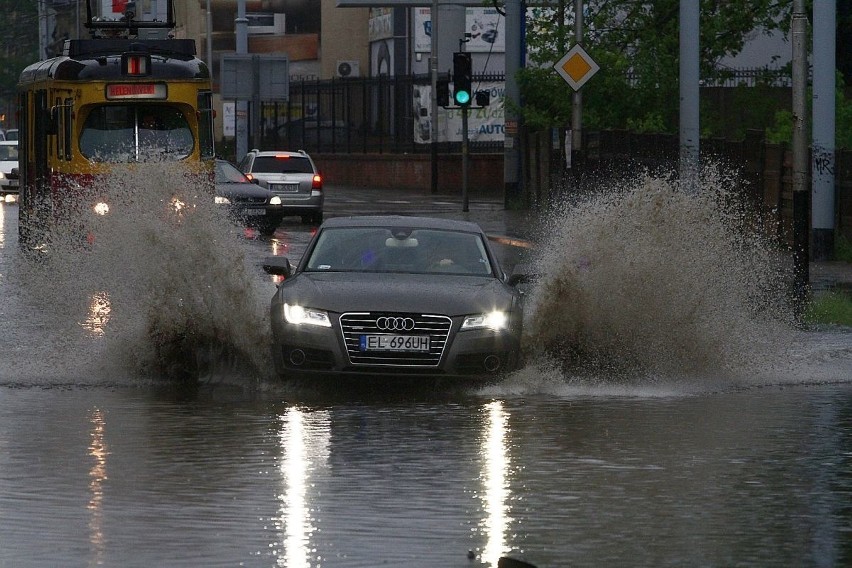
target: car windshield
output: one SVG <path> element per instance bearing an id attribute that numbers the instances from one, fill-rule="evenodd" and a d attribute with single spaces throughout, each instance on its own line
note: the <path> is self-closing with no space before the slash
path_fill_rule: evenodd
<path id="1" fill-rule="evenodd" d="M 0 145 L 0 161 L 18 161 L 18 145 L 4 145 Z"/>
<path id="2" fill-rule="evenodd" d="M 82 154 L 93 161 L 119 162 L 158 159 L 178 160 L 189 156 L 193 149 L 193 138 L 186 118 L 180 110 L 170 105 L 102 105 L 91 110 L 86 117 L 79 143 Z"/>
<path id="3" fill-rule="evenodd" d="M 259 156 L 255 158 L 251 168 L 252 173 L 271 173 L 276 174 L 299 173 L 313 173 L 313 169 L 310 161 L 307 157 L 297 156 L 281 155 L 279 156 Z"/>
<path id="4" fill-rule="evenodd" d="M 324 272 L 335 271 L 364 272 L 431 273 L 477 275 L 491 275 L 493 270 L 480 234 L 440 229 L 385 227 L 348 227 L 344 228 L 326 228 L 320 234 L 307 262 L 306 271 Z"/>
<path id="5" fill-rule="evenodd" d="M 215 183 L 251 183 L 245 175 L 230 163 L 222 161 L 216 161 L 215 170 Z"/>

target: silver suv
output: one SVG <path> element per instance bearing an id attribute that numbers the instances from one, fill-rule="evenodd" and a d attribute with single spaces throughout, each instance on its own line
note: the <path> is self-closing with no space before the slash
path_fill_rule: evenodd
<path id="1" fill-rule="evenodd" d="M 324 198 L 322 175 L 309 155 L 303 151 L 261 151 L 253 149 L 240 161 L 239 168 L 250 178 L 280 197 L 285 215 L 300 215 L 303 223 L 318 224 L 322 223 Z"/>

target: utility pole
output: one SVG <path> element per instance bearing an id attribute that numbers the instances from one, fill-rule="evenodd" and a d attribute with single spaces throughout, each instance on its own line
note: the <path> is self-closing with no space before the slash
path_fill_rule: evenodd
<path id="1" fill-rule="evenodd" d="M 793 120 L 792 143 L 793 165 L 793 242 L 794 264 L 794 294 L 795 308 L 798 312 L 803 309 L 808 294 L 809 278 L 809 247 L 808 210 L 809 194 L 807 190 L 808 156 L 808 146 L 806 124 L 807 119 L 806 112 L 807 71 L 808 67 L 807 54 L 807 19 L 804 0 L 794 0 L 792 20 L 792 107 Z"/>
<path id="2" fill-rule="evenodd" d="M 578 89 L 572 93 L 571 139 L 572 153 L 579 158 L 582 152 L 582 92 Z M 583 12 L 583 0 L 574 0 L 574 7 L 575 16 L 574 29 L 574 44 L 582 44 L 584 29 Z M 573 166 L 575 160 L 572 158 L 571 162 Z"/>
<path id="3" fill-rule="evenodd" d="M 836 79 L 835 74 L 836 62 L 835 45 L 837 8 L 835 0 L 821 0 L 813 5 L 813 97 L 812 188 L 812 236 L 814 260 L 827 260 L 833 257 L 835 221 L 835 118 L 836 106 L 835 97 Z"/>
<path id="4" fill-rule="evenodd" d="M 699 84 L 699 2 L 695 0 L 680 0 L 680 51 L 679 74 L 680 106 L 680 126 L 679 130 L 680 146 L 680 178 L 682 186 L 688 191 L 693 192 L 697 191 L 700 159 L 699 100 L 700 95 Z"/>
<path id="5" fill-rule="evenodd" d="M 519 178 L 520 160 L 518 128 L 519 116 L 510 107 L 510 102 L 519 105 L 520 101 L 519 89 L 515 75 L 522 66 L 522 56 L 523 37 L 525 33 L 524 21 L 525 15 L 521 5 L 525 4 L 520 0 L 505 0 L 506 43 L 505 52 L 505 122 L 504 157 L 504 208 L 518 207 L 522 194 Z"/>
<path id="6" fill-rule="evenodd" d="M 242 159 L 248 151 L 248 104 L 246 100 L 238 99 L 235 104 L 236 126 L 235 132 L 236 138 L 235 158 L 237 162 Z M 248 21 L 246 14 L 246 0 L 238 0 L 237 18 L 235 20 L 236 44 L 236 54 L 248 54 L 248 49 L 247 33 Z"/>
<path id="7" fill-rule="evenodd" d="M 430 13 L 430 23 L 431 27 L 430 40 L 431 48 L 429 65 L 431 78 L 431 114 L 430 135 L 431 157 L 431 191 L 434 195 L 438 190 L 438 143 L 437 139 L 438 133 L 438 107 L 437 94 L 438 72 L 438 36 L 437 32 L 438 24 L 438 8 L 439 0 L 432 0 L 432 5 Z"/>

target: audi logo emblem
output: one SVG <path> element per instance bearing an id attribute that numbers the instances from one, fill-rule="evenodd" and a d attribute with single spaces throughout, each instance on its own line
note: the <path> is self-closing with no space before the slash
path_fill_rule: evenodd
<path id="1" fill-rule="evenodd" d="M 409 331 L 415 328 L 415 322 L 413 318 L 407 317 L 378 317 L 376 324 L 379 329 L 385 331 Z"/>

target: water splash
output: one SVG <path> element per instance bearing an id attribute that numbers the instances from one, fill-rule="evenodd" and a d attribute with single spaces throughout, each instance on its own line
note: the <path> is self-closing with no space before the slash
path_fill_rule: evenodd
<path id="1" fill-rule="evenodd" d="M 224 362 L 239 365 L 252 374 L 261 375 L 268 367 L 269 324 L 265 296 L 256 290 L 257 278 L 250 273 L 233 226 L 220 214 L 196 174 L 181 164 L 149 162 L 118 170 L 96 182 L 98 194 L 111 209 L 108 215 L 67 215 L 48 233 L 49 253 L 38 262 L 21 265 L 22 278 L 33 301 L 50 308 L 44 328 L 54 339 L 64 357 L 81 351 L 95 362 L 141 377 L 197 378 Z"/>
<path id="2" fill-rule="evenodd" d="M 542 353 L 558 362 L 568 377 L 582 377 L 587 385 L 606 377 L 606 382 L 656 382 L 665 377 L 745 376 L 750 370 L 775 361 L 779 344 L 788 344 L 794 317 L 786 298 L 791 275 L 785 253 L 759 230 L 759 223 L 733 191 L 734 181 L 711 166 L 704 170 L 699 193 L 683 192 L 675 179 L 645 175 L 627 184 L 610 187 L 567 203 L 553 213 L 547 225 L 548 236 L 535 263 L 542 278 L 528 309 L 526 344 L 539 346 Z"/>

